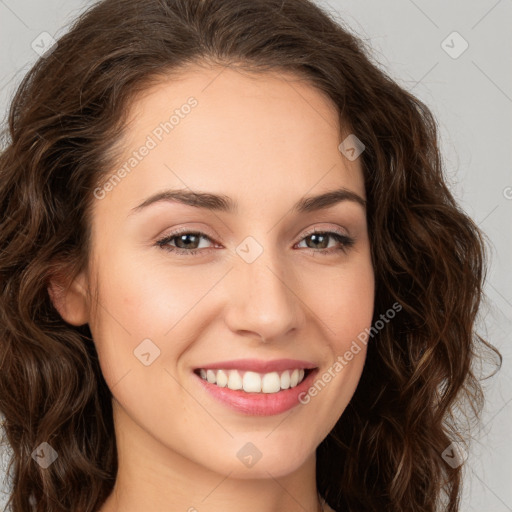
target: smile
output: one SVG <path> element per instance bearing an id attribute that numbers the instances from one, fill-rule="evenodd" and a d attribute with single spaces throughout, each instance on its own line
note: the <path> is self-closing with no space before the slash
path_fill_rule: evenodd
<path id="1" fill-rule="evenodd" d="M 205 393 L 205 397 L 210 397 L 232 410 L 236 412 L 254 416 L 267 416 L 280 414 L 300 405 L 299 396 L 307 391 L 312 384 L 320 368 L 311 361 L 304 361 L 293 359 L 283 359 L 268 361 L 252 359 L 239 359 L 228 361 L 218 361 L 214 363 L 201 365 L 193 370 L 196 381 Z"/>
<path id="2" fill-rule="evenodd" d="M 202 379 L 221 388 L 226 387 L 232 390 L 242 390 L 247 393 L 276 393 L 283 390 L 294 388 L 304 380 L 310 370 L 302 368 L 297 368 L 280 372 L 275 371 L 267 373 L 260 373 L 235 369 L 209 369 L 207 370 L 202 368 L 195 371 Z"/>

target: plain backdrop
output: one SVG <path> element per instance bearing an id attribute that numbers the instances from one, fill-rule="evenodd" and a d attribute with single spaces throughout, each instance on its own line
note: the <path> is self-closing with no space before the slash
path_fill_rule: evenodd
<path id="1" fill-rule="evenodd" d="M 334 12 L 336 17 L 371 46 L 374 60 L 403 87 L 412 92 L 429 106 L 438 120 L 442 152 L 451 189 L 463 208 L 486 233 L 491 243 L 491 262 L 486 285 L 487 303 L 481 314 L 480 330 L 504 355 L 502 370 L 495 377 L 486 381 L 487 399 L 481 427 L 477 433 L 466 467 L 462 512 L 512 512 L 512 374 L 511 370 L 512 294 L 512 156 L 512 0 L 451 1 L 441 0 L 318 0 L 319 4 Z M 93 2 L 84 0 L 0 0 L 0 116 L 4 123 L 10 99 L 21 79 L 38 57 L 31 44 L 44 31 L 57 38 L 63 34 L 75 16 Z M 7 450 L 0 451 L 5 468 Z M 0 494 L 0 505 L 6 499 Z"/>

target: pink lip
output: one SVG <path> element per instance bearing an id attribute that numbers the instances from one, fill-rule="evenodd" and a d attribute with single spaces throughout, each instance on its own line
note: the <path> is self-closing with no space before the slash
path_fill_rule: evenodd
<path id="1" fill-rule="evenodd" d="M 239 412 L 250 415 L 267 416 L 280 414 L 300 404 L 299 397 L 304 396 L 313 383 L 315 376 L 318 372 L 318 367 L 309 373 L 300 384 L 293 388 L 280 391 L 276 393 L 248 393 L 238 390 L 232 390 L 226 387 L 219 387 L 208 382 L 194 372 L 194 378 L 198 379 L 200 385 L 215 399 L 233 409 Z M 218 368 L 218 366 L 214 366 L 211 368 Z"/>
<path id="2" fill-rule="evenodd" d="M 271 360 L 267 361 L 254 359 L 238 359 L 240 360 L 223 361 L 196 367 L 199 369 L 237 369 L 247 371 L 251 371 L 259 373 L 279 372 L 287 370 L 300 369 L 313 369 L 317 367 L 314 363 L 307 361 L 288 359 Z"/>

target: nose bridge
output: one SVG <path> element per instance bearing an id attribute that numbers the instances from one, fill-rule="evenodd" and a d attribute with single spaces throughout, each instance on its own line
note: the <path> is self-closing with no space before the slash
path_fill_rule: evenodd
<path id="1" fill-rule="evenodd" d="M 265 339 L 269 339 L 283 335 L 298 325 L 300 309 L 297 303 L 298 299 L 293 292 L 292 276 L 289 268 L 285 268 L 285 261 L 280 256 L 277 249 L 271 246 L 269 241 L 271 237 L 267 235 L 265 245 L 257 241 L 252 237 L 248 237 L 236 248 L 237 256 L 234 270 L 231 277 L 232 286 L 236 288 L 230 295 L 227 318 L 230 328 L 235 331 L 240 330 L 253 332 Z"/>

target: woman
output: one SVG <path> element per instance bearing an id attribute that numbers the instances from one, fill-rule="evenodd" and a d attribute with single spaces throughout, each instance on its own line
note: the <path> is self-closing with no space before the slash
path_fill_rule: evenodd
<path id="1" fill-rule="evenodd" d="M 480 347 L 494 348 L 473 331 L 486 267 L 482 233 L 457 205 L 444 182 L 434 118 L 425 105 L 397 85 L 370 61 L 360 41 L 307 0 L 105 0 L 92 7 L 37 63 L 21 84 L 10 110 L 8 143 L 0 158 L 1 244 L 1 413 L 13 453 L 12 511 L 23 511 L 299 511 L 458 511 L 465 447 L 452 414 L 465 397 L 480 411 L 483 393 L 471 367 Z"/>

